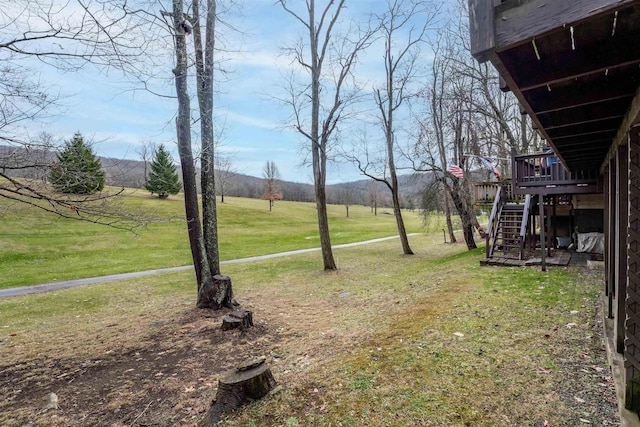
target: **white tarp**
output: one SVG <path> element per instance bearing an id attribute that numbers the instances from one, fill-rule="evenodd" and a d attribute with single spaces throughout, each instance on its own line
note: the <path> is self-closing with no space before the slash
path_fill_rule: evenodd
<path id="1" fill-rule="evenodd" d="M 578 233 L 578 241 L 577 252 L 585 252 L 603 254 L 604 252 L 604 233 L 592 232 L 590 233 Z"/>

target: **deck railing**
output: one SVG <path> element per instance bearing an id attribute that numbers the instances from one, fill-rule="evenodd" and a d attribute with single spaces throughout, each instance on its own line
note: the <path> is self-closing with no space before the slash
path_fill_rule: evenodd
<path id="1" fill-rule="evenodd" d="M 503 196 L 508 201 L 516 201 L 518 198 L 513 195 L 512 187 L 508 178 L 498 182 L 478 182 L 473 184 L 474 194 L 474 203 L 478 205 L 490 205 L 494 202 L 498 189 L 502 188 Z"/>
<path id="2" fill-rule="evenodd" d="M 574 192 L 581 187 L 590 187 L 597 186 L 598 180 L 597 171 L 577 171 L 571 172 L 567 171 L 558 159 L 553 152 L 549 152 L 525 155 L 516 155 L 512 151 L 512 179 L 514 187 L 514 193 L 519 194 L 531 193 L 531 189 L 538 188 L 564 187 L 567 193 L 573 192 L 568 187 L 574 187 Z"/>

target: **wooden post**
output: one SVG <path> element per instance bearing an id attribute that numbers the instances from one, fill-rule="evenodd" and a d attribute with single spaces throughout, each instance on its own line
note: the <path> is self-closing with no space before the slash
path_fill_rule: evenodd
<path id="1" fill-rule="evenodd" d="M 616 346 L 618 353 L 624 353 L 625 327 L 626 312 L 625 305 L 627 281 L 627 238 L 628 216 L 628 191 L 629 187 L 628 182 L 628 169 L 627 164 L 628 152 L 628 145 L 618 147 L 616 155 L 616 162 L 618 166 L 616 177 L 616 211 L 618 212 L 617 221 L 615 221 L 615 247 L 616 251 L 614 268 L 615 272 L 615 281 L 617 288 L 616 296 L 615 319 L 615 325 L 614 334 Z"/>
<path id="2" fill-rule="evenodd" d="M 603 180 L 603 199 L 604 213 L 603 224 L 604 222 L 605 254 L 604 260 L 605 268 L 605 294 L 608 298 L 608 307 L 607 316 L 609 319 L 613 319 L 613 297 L 611 289 L 611 284 L 607 273 L 609 268 L 609 259 L 608 254 L 610 249 L 609 242 L 611 237 L 609 231 L 609 224 L 611 220 L 609 202 L 609 167 L 608 164 L 604 174 L 605 176 Z"/>
<path id="3" fill-rule="evenodd" d="M 628 249 L 627 254 L 627 288 L 625 333 L 626 331 L 624 357 L 626 390 L 625 397 L 625 407 L 636 411 L 640 410 L 640 131 L 636 127 L 630 136 L 628 147 L 628 202 L 629 214 L 627 224 Z"/>
<path id="4" fill-rule="evenodd" d="M 557 248 L 557 209 L 556 204 L 557 206 L 558 196 L 556 195 L 553 196 L 553 201 L 552 212 L 551 221 L 553 229 L 553 234 L 551 238 L 551 247 L 556 248 Z"/>
<path id="5" fill-rule="evenodd" d="M 610 220 L 607 228 L 609 237 L 608 242 L 608 246 L 606 249 L 606 256 L 608 260 L 606 274 L 608 278 L 612 309 L 612 318 L 615 318 L 615 310 L 613 310 L 613 302 L 616 297 L 615 266 L 615 229 L 616 207 L 615 199 L 616 187 L 616 181 L 615 177 L 617 166 L 614 158 L 609 161 L 609 172 L 608 176 L 609 184 L 609 194 L 607 206 Z"/>
<path id="6" fill-rule="evenodd" d="M 544 220 L 545 216 L 544 199 L 544 195 L 540 193 L 539 206 L 539 212 L 540 218 L 539 222 L 540 226 L 540 236 L 541 258 L 541 268 L 542 272 L 547 271 L 546 266 L 546 250 L 545 231 L 546 221 Z"/>

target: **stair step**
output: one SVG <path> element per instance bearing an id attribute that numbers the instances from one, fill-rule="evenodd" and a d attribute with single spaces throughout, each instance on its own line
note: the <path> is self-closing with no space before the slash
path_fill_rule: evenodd
<path id="1" fill-rule="evenodd" d="M 505 211 L 518 212 L 522 212 L 524 209 L 524 205 L 511 205 L 507 204 L 502 207 L 502 210 Z"/>

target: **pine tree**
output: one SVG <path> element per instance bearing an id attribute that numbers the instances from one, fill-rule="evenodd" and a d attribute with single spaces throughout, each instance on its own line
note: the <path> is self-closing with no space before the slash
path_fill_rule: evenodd
<path id="1" fill-rule="evenodd" d="M 57 154 L 57 163 L 52 169 L 49 175 L 49 180 L 56 190 L 63 193 L 84 194 L 89 194 L 100 191 L 104 188 L 105 178 L 105 174 L 100 161 L 91 148 L 84 140 L 81 134 L 77 131 L 71 140 L 65 141 L 63 150 Z"/>
<path id="2" fill-rule="evenodd" d="M 150 166 L 151 168 L 146 189 L 152 193 L 156 193 L 160 199 L 164 199 L 170 195 L 175 195 L 181 190 L 182 186 L 179 179 L 174 162 L 169 152 L 168 152 L 161 143 L 155 152 Z"/>

